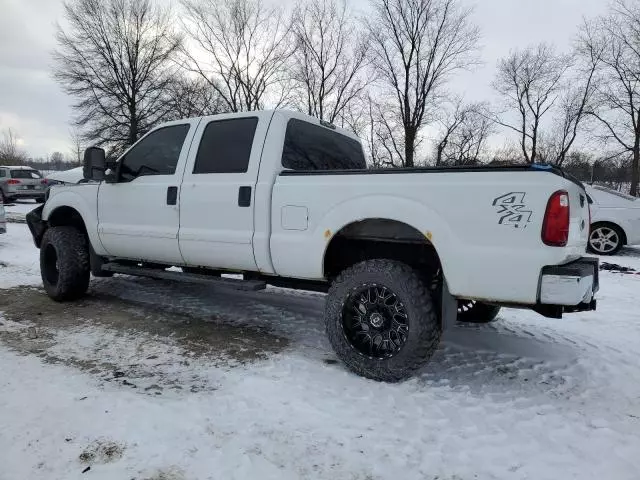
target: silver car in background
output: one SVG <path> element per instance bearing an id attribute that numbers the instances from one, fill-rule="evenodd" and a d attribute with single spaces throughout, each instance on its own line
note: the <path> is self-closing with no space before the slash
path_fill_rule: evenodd
<path id="1" fill-rule="evenodd" d="M 39 202 L 44 202 L 46 190 L 48 186 L 46 179 L 43 178 L 39 171 L 30 167 L 18 166 L 0 166 L 0 198 L 5 204 L 12 202 L 17 199 L 34 199 Z"/>
<path id="2" fill-rule="evenodd" d="M 5 210 L 4 205 L 1 198 L 0 199 L 0 234 L 6 233 L 6 214 Z"/>

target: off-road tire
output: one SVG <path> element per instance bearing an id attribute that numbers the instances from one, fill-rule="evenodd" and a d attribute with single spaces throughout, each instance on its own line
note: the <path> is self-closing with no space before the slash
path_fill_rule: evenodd
<path id="1" fill-rule="evenodd" d="M 90 266 L 88 241 L 84 234 L 76 228 L 68 226 L 50 227 L 45 233 L 42 240 L 40 251 L 40 262 L 41 274 L 45 290 L 52 299 L 59 302 L 73 300 L 79 298 L 85 294 L 88 288 L 90 279 Z"/>
<path id="2" fill-rule="evenodd" d="M 457 321 L 467 323 L 483 324 L 492 322 L 497 316 L 501 308 L 502 307 L 490 305 L 485 303 L 476 301 L 471 305 L 469 305 L 470 301 L 460 300 L 458 303 Z M 463 308 L 464 305 L 468 308 Z"/>
<path id="3" fill-rule="evenodd" d="M 438 347 L 442 330 L 437 310 L 437 305 L 432 298 L 427 285 L 416 271 L 407 265 L 397 261 L 382 259 L 376 259 L 359 263 L 341 272 L 332 285 L 328 293 L 325 309 L 325 322 L 328 338 L 337 355 L 349 369 L 362 376 L 379 381 L 394 382 L 405 380 L 426 364 Z M 345 304 L 352 294 L 365 285 L 385 286 L 399 297 L 407 312 L 409 328 L 406 341 L 400 351 L 393 356 L 381 359 L 369 357 L 359 352 L 349 341 L 344 332 L 342 321 Z"/>

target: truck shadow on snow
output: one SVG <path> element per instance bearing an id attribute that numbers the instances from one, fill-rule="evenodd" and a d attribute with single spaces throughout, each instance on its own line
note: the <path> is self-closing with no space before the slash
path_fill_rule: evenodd
<path id="1" fill-rule="evenodd" d="M 263 292 L 220 292 L 207 287 L 119 276 L 93 282 L 89 296 L 79 302 L 62 304 L 51 301 L 40 289 L 18 288 L 0 291 L 0 310 L 13 327 L 0 326 L 0 341 L 17 350 L 40 355 L 48 361 L 66 363 L 90 372 L 107 381 L 114 381 L 155 394 L 166 389 L 198 391 L 217 388 L 210 380 L 212 371 L 237 367 L 250 367 L 251 363 L 293 351 L 343 375 L 344 368 L 335 358 L 325 337 L 323 321 L 324 295 L 273 288 Z M 580 349 L 568 342 L 556 341 L 528 331 L 501 328 L 497 322 L 496 326 L 460 326 L 446 332 L 442 346 L 415 381 L 422 387 L 441 386 L 464 389 L 477 394 L 491 393 L 526 396 L 537 393 L 555 396 L 568 395 L 580 388 L 580 380 L 584 375 L 576 361 Z M 27 331 L 29 326 L 37 328 L 37 339 L 30 339 Z M 183 378 L 190 378 L 189 385 L 184 385 Z"/>

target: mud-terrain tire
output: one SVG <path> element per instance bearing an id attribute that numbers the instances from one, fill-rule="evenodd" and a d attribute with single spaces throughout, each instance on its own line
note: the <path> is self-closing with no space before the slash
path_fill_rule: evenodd
<path id="1" fill-rule="evenodd" d="M 88 241 L 83 233 L 74 227 L 66 226 L 50 227 L 45 233 L 42 240 L 40 251 L 40 261 L 41 275 L 46 293 L 54 300 L 59 302 L 73 300 L 79 298 L 85 294 L 88 288 L 90 279 L 90 266 Z"/>
<path id="2" fill-rule="evenodd" d="M 359 263 L 343 271 L 333 283 L 328 293 L 325 309 L 325 322 L 328 338 L 337 355 L 349 369 L 362 376 L 379 381 L 394 382 L 406 379 L 426 364 L 438 347 L 442 330 L 436 304 L 431 297 L 427 284 L 423 281 L 420 274 L 404 263 L 383 259 L 376 259 Z M 396 315 L 407 329 L 397 330 L 394 337 L 392 341 L 390 332 L 385 343 L 399 349 L 394 353 L 384 356 L 379 349 L 377 354 L 365 351 L 367 343 L 372 347 L 379 337 L 381 346 L 387 333 L 381 334 L 376 327 L 380 320 L 375 315 L 383 318 L 383 325 L 400 325 L 396 320 Z M 373 289 L 378 300 L 390 292 L 395 300 L 372 303 L 370 293 Z M 370 341 L 358 340 L 358 336 L 366 336 L 370 331 L 375 337 Z M 353 335 L 354 324 L 362 329 Z M 355 301 L 361 301 L 357 307 Z"/>
<path id="3" fill-rule="evenodd" d="M 492 322 L 497 316 L 501 308 L 502 307 L 490 305 L 482 302 L 467 300 L 458 300 L 458 306 L 457 321 L 467 323 L 483 324 Z"/>

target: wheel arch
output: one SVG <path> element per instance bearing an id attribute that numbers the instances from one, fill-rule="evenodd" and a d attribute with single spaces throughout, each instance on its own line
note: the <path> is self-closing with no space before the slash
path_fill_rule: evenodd
<path id="1" fill-rule="evenodd" d="M 442 264 L 439 253 L 429 237 L 421 232 L 418 228 L 406 222 L 395 219 L 374 217 L 352 221 L 346 224 L 336 232 L 326 246 L 323 258 L 323 273 L 326 279 L 334 277 L 341 271 L 361 261 L 377 258 L 384 258 L 401 261 L 423 271 L 427 269 L 437 271 L 442 269 Z"/>
<path id="2" fill-rule="evenodd" d="M 50 211 L 47 220 L 48 227 L 69 226 L 73 226 L 82 232 L 86 237 L 88 234 L 86 224 L 80 212 L 73 207 L 65 205 L 61 205 Z"/>
<path id="3" fill-rule="evenodd" d="M 72 191 L 72 188 L 78 188 L 87 189 L 91 186 L 74 186 L 51 195 L 44 205 L 42 213 L 42 219 L 46 222 L 48 226 L 76 226 L 82 230 L 89 240 L 91 245 L 96 252 L 101 255 L 105 255 L 106 253 L 98 237 L 96 203 L 92 209 L 89 202 L 93 199 L 95 203 L 95 197 L 91 191 L 91 197 L 85 197 L 87 192 L 83 191 L 79 193 Z"/>

